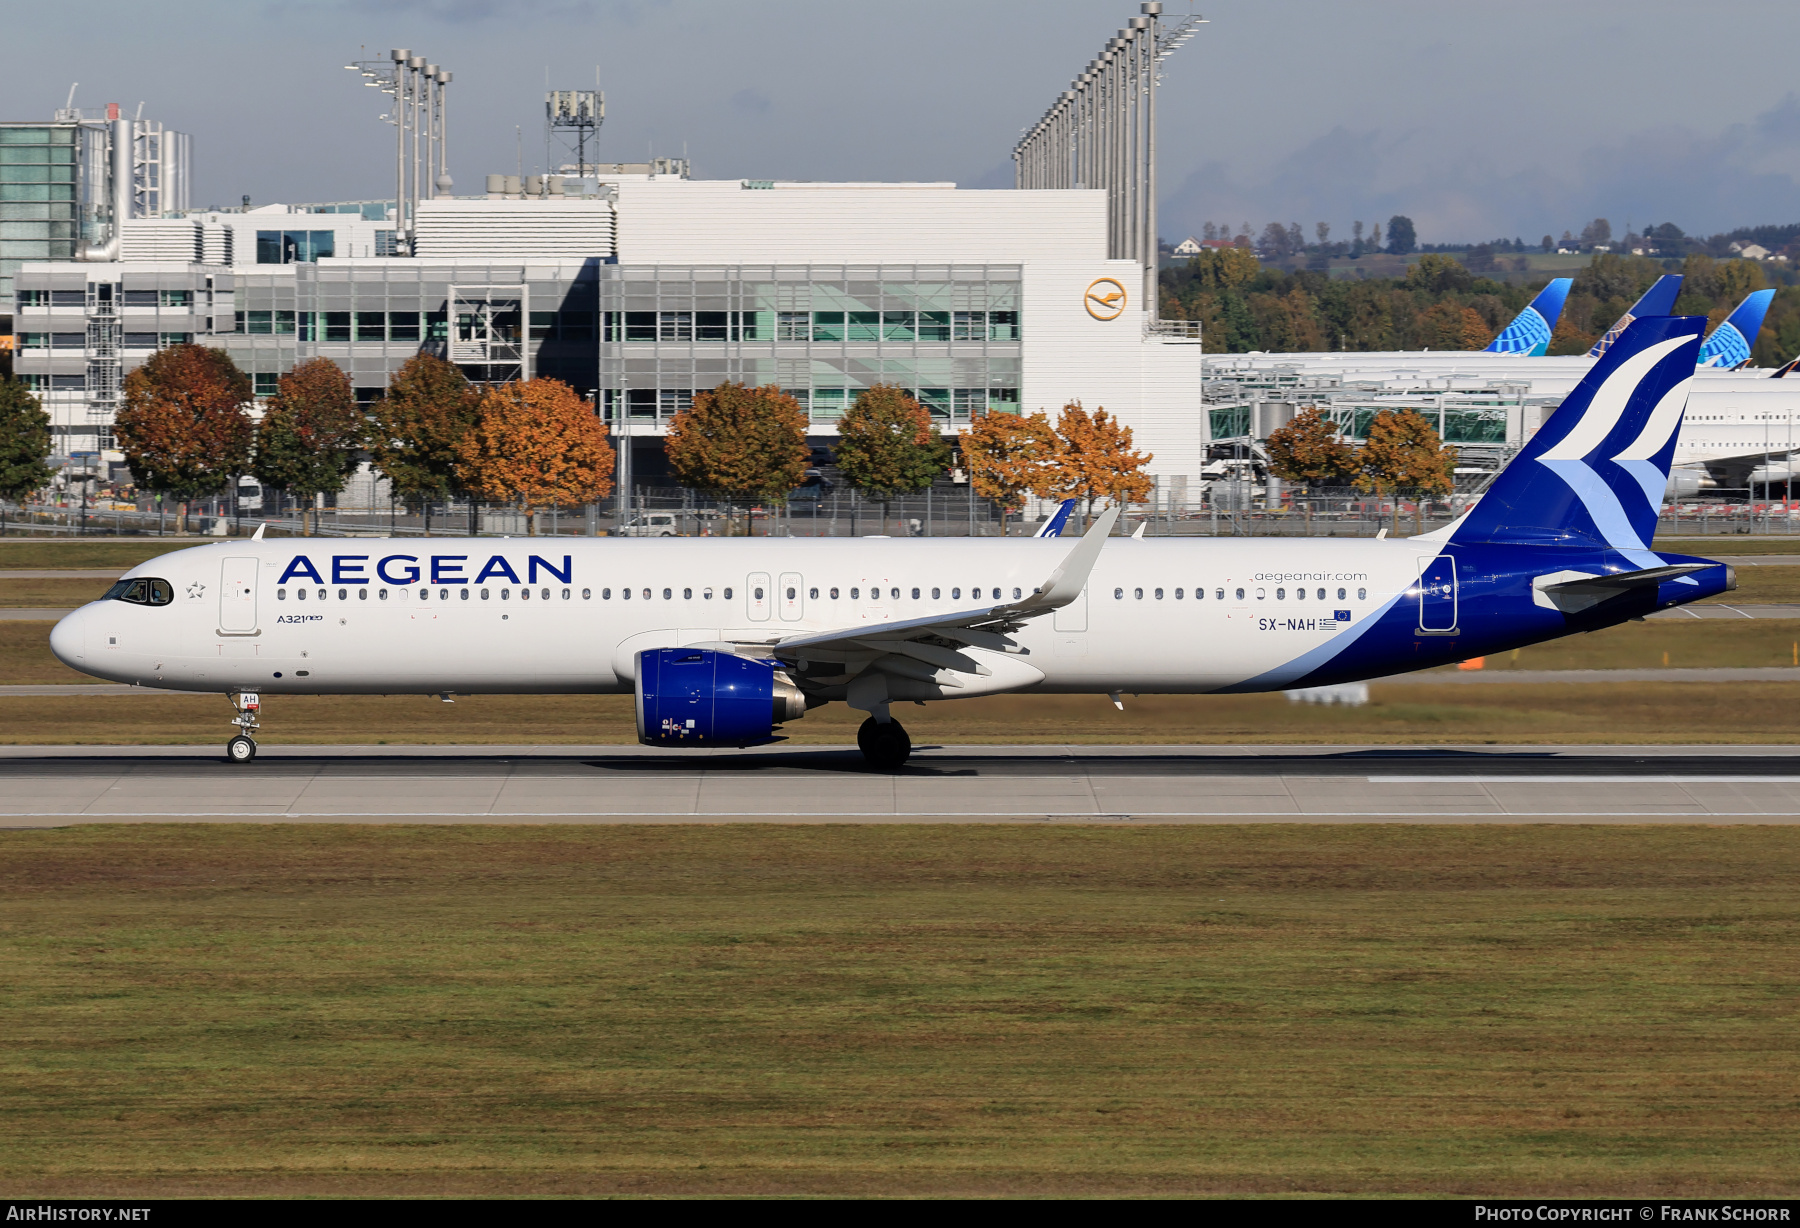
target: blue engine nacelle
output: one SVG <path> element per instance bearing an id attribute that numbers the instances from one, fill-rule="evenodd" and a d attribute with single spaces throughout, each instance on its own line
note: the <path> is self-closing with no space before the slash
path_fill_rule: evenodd
<path id="1" fill-rule="evenodd" d="M 701 649 L 666 648 L 641 651 L 637 655 L 636 719 L 639 741 L 649 745 L 754 745 L 774 740 L 774 728 L 783 722 L 803 716 L 807 706 L 804 694 L 781 672 L 778 662 Z"/>

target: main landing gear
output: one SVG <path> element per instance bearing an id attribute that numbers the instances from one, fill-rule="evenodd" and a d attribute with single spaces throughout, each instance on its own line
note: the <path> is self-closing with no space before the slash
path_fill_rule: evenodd
<path id="1" fill-rule="evenodd" d="M 862 723 L 857 732 L 858 746 L 870 767 L 882 771 L 895 771 L 904 766 L 910 756 L 912 744 L 909 736 L 899 722 L 891 720 L 884 723 L 871 716 Z"/>
<path id="2" fill-rule="evenodd" d="M 241 732 L 230 738 L 226 745 L 227 762 L 234 764 L 248 763 L 254 759 L 258 748 L 253 736 L 259 728 L 260 695 L 253 692 L 242 692 L 230 696 L 237 714 L 230 723 L 240 728 Z"/>

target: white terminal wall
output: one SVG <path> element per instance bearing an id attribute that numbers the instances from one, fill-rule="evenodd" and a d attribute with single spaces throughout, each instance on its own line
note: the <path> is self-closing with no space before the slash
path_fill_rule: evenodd
<path id="1" fill-rule="evenodd" d="M 1135 302 L 1144 281 L 1139 263 L 1106 259 L 1106 193 L 1096 190 L 956 190 L 947 185 L 785 185 L 747 190 L 735 181 L 651 181 L 619 183 L 617 247 L 619 264 L 849 264 L 1015 263 L 1023 266 L 1021 410 L 1055 412 L 1070 400 L 1107 410 L 1133 429 L 1136 448 L 1155 454 L 1148 471 L 1159 474 L 1195 474 L 1202 467 L 1207 421 L 1201 402 L 1201 344 L 1148 334 L 1143 304 Z M 1102 276 L 1114 278 L 1127 292 L 1127 309 L 1114 320 L 1097 320 L 1085 307 L 1087 287 Z"/>

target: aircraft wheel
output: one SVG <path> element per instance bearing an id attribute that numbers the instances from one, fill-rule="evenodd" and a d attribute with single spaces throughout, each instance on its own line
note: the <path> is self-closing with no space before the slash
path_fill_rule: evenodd
<path id="1" fill-rule="evenodd" d="M 870 767 L 882 771 L 895 771 L 904 766 L 910 756 L 912 746 L 910 738 L 898 721 L 892 721 L 882 725 L 871 716 L 859 727 L 857 737 L 858 745 Z"/>
<path id="2" fill-rule="evenodd" d="M 250 737 L 239 735 L 229 739 L 226 749 L 228 762 L 235 764 L 247 763 L 254 759 L 257 749 L 256 743 Z"/>

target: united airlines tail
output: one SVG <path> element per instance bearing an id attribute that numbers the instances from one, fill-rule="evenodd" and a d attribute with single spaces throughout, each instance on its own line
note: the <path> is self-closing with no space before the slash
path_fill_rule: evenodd
<path id="1" fill-rule="evenodd" d="M 1486 348 L 1485 352 L 1537 356 L 1545 354 L 1572 283 L 1572 278 L 1557 278 L 1552 280 Z"/>
<path id="2" fill-rule="evenodd" d="M 1699 366 L 1730 370 L 1747 362 L 1769 306 L 1776 292 L 1775 288 L 1753 291 L 1706 339 L 1697 362 Z"/>
<path id="3" fill-rule="evenodd" d="M 1605 354 L 1634 320 L 1657 316 L 1668 316 L 1672 310 L 1683 281 L 1683 276 L 1678 274 L 1662 275 L 1623 316 L 1619 318 L 1590 350 L 1587 356 L 1597 358 Z"/>
<path id="4" fill-rule="evenodd" d="M 1451 544 L 1501 543 L 1611 548 L 1649 568 L 1661 563 L 1649 550 L 1700 348 L 1705 317 L 1656 316 L 1633 320 L 1449 536 Z"/>

